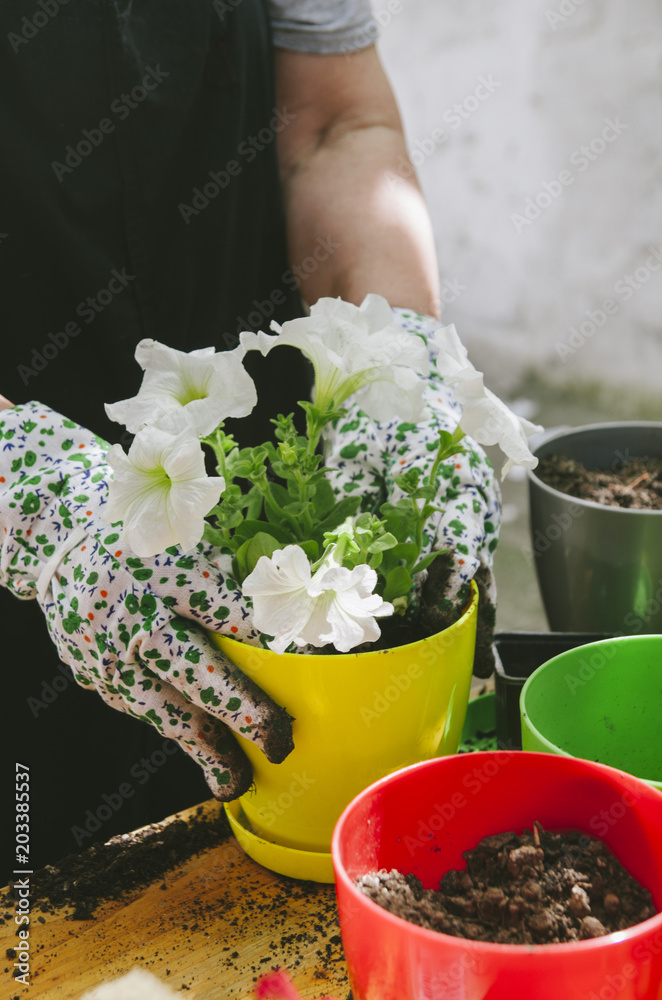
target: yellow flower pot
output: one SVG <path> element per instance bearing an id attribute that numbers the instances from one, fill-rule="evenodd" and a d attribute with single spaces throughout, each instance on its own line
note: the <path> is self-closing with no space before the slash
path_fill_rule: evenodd
<path id="1" fill-rule="evenodd" d="M 458 751 L 470 690 L 475 645 L 478 593 L 473 583 L 471 603 L 460 619 L 441 633 L 408 645 L 382 651 L 331 655 L 279 654 L 214 634 L 218 646 L 239 668 L 293 716 L 294 750 L 281 765 L 271 764 L 250 740 L 241 743 L 254 768 L 254 786 L 227 810 L 231 825 L 248 854 L 274 870 L 297 877 L 334 881 L 329 851 L 333 828 L 343 809 L 360 791 L 383 776 L 409 764 Z"/>

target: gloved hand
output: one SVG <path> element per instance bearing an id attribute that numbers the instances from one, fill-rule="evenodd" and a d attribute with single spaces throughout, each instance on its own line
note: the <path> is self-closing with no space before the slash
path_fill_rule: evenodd
<path id="1" fill-rule="evenodd" d="M 475 579 L 479 589 L 479 623 L 474 672 L 479 677 L 488 677 L 493 669 L 492 639 L 495 621 L 496 590 L 493 573 L 493 554 L 497 544 L 500 516 L 500 488 L 494 472 L 481 446 L 468 437 L 462 443 L 467 452 L 445 461 L 440 466 L 439 486 L 434 503 L 444 511 L 433 514 L 426 527 L 427 540 L 422 555 L 436 548 L 446 551 L 433 561 L 422 584 L 426 618 L 431 631 L 439 631 L 456 619 L 458 611 L 467 603 L 470 580 Z M 435 363 L 438 350 L 433 337 L 440 324 L 436 320 L 403 309 L 393 309 L 394 314 L 402 328 L 413 336 L 419 335 L 427 342 L 431 365 L 424 394 L 430 417 L 415 425 L 397 420 L 378 423 L 366 416 L 350 397 L 348 414 L 326 435 L 325 464 L 336 471 L 329 478 L 337 495 L 351 495 L 358 491 L 365 496 L 364 508 L 377 511 L 383 502 L 396 503 L 404 494 L 394 478 L 414 468 L 427 476 L 436 457 L 439 430 L 455 431 L 462 414 L 462 408 L 453 397 L 453 391 L 438 374 Z"/>
<path id="2" fill-rule="evenodd" d="M 107 445 L 90 432 L 35 401 L 0 413 L 0 582 L 21 599 L 38 599 L 60 658 L 72 668 L 77 684 L 98 692 L 107 704 L 152 724 L 164 736 L 177 740 L 182 749 L 202 766 L 211 792 L 225 801 L 241 795 L 251 785 L 252 769 L 240 746 L 241 739 L 253 740 L 273 763 L 282 761 L 292 749 L 291 717 L 242 674 L 212 643 L 203 630 L 214 630 L 258 644 L 257 633 L 245 624 L 248 613 L 232 580 L 224 573 L 218 551 L 202 544 L 186 555 L 175 545 L 157 557 L 139 558 L 120 544 L 120 533 L 103 521 L 110 470 L 106 460 Z"/>

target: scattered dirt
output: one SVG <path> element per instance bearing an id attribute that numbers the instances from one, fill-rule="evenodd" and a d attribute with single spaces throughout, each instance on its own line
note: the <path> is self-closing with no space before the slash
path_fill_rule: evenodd
<path id="1" fill-rule="evenodd" d="M 497 741 L 496 728 L 488 730 L 477 729 L 476 732 L 462 741 L 458 750 L 458 754 L 488 751 L 492 751 L 499 749 Z"/>
<path id="2" fill-rule="evenodd" d="M 465 851 L 466 871 L 451 870 L 442 877 L 439 890 L 425 890 L 417 877 L 392 870 L 365 874 L 356 883 L 368 897 L 394 914 L 414 924 L 454 936 L 495 943 L 524 944 L 561 943 L 596 937 L 629 927 L 655 914 L 651 894 L 630 876 L 602 841 L 576 831 L 546 832 L 535 822 L 532 832 L 527 831 L 521 836 L 508 832 L 484 838 L 475 849 Z"/>
<path id="3" fill-rule="evenodd" d="M 280 876 L 277 886 L 264 887 L 260 878 L 252 878 L 243 861 L 243 853 L 236 844 L 226 861 L 228 879 L 242 879 L 242 894 L 230 891 L 209 897 L 201 890 L 179 900 L 176 908 L 157 908 L 155 938 L 161 942 L 169 929 L 177 929 L 179 944 L 171 946 L 172 952 L 186 951 L 202 936 L 210 939 L 218 953 L 219 977 L 226 971 L 251 973 L 253 983 L 277 964 L 288 969 L 296 984 L 297 969 L 310 963 L 314 954 L 315 980 L 339 982 L 338 967 L 344 960 L 333 887 Z M 122 835 L 33 873 L 30 877 L 31 920 L 45 923 L 64 906 L 74 907 L 67 920 L 90 920 L 105 901 L 123 898 L 152 884 L 168 891 L 172 873 L 188 858 L 216 846 L 231 836 L 224 812 L 200 806 L 192 818 L 155 824 L 135 833 Z M 274 933 L 263 956 L 248 963 L 244 950 L 248 928 L 268 925 Z M 135 960 L 164 976 L 171 976 L 168 951 L 158 950 L 150 957 L 141 956 Z M 11 889 L 0 897 L 0 923 L 12 921 L 15 902 Z M 185 991 L 196 989 L 194 974 L 176 988 Z M 57 950 L 48 956 L 45 968 L 59 960 Z M 87 942 L 103 942 L 103 922 L 96 936 Z M 7 949 L 6 958 L 14 960 L 16 949 Z M 337 994 L 351 1000 L 351 992 Z M 34 970 L 35 978 L 44 970 Z M 345 975 L 341 980 L 350 987 Z"/>
<path id="4" fill-rule="evenodd" d="M 662 510 L 662 459 L 642 457 L 631 460 L 618 469 L 599 469 L 587 470 L 581 463 L 555 454 L 541 460 L 535 471 L 537 477 L 551 487 L 571 496 L 609 506 L 647 510 Z"/>
<path id="5" fill-rule="evenodd" d="M 105 843 L 93 845 L 81 853 L 68 855 L 54 866 L 48 865 L 30 877 L 31 906 L 47 913 L 62 905 L 74 906 L 72 919 L 91 919 L 99 905 L 108 900 L 116 899 L 137 888 L 146 886 L 198 852 L 218 844 L 232 835 L 223 810 L 209 816 L 200 806 L 192 819 L 152 825 L 134 833 L 118 835 Z M 13 899 L 0 899 L 0 904 L 11 905 Z"/>

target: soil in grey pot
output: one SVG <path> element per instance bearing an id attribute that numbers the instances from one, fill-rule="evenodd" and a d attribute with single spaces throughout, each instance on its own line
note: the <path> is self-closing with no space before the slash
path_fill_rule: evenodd
<path id="1" fill-rule="evenodd" d="M 648 481 L 651 495 L 656 493 L 657 462 L 662 458 L 662 422 L 627 422 L 590 425 L 563 431 L 544 440 L 534 452 L 541 461 L 553 454 L 582 464 L 585 469 L 613 473 L 614 485 L 606 475 L 605 503 L 569 495 L 545 483 L 536 471 L 529 473 L 530 518 L 533 553 L 542 598 L 551 630 L 569 632 L 592 631 L 616 634 L 662 633 L 662 509 L 654 509 L 654 499 L 648 508 L 610 505 L 615 493 L 623 495 L 626 503 L 631 502 L 632 486 L 646 470 L 637 459 L 652 459 Z"/>

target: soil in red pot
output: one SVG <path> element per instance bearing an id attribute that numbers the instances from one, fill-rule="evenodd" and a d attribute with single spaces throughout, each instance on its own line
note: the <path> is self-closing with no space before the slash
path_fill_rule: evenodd
<path id="1" fill-rule="evenodd" d="M 418 877 L 393 870 L 368 873 L 357 879 L 357 886 L 374 902 L 407 921 L 435 931 L 479 941 L 512 944 L 561 943 L 596 937 L 627 928 L 654 915 L 655 911 L 650 892 L 639 884 L 623 867 L 602 841 L 577 831 L 547 832 L 538 824 L 520 836 L 510 831 L 484 838 L 474 849 L 465 852 L 466 870 L 450 870 L 442 877 L 439 889 L 424 889 Z"/>

